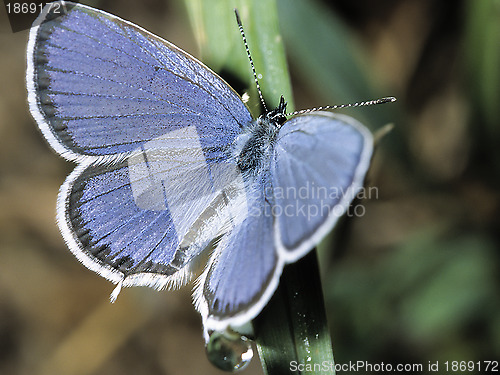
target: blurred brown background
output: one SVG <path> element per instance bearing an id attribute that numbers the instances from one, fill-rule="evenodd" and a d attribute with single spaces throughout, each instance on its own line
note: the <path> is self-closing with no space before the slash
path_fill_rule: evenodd
<path id="1" fill-rule="evenodd" d="M 369 185 L 378 187 L 379 196 L 363 202 L 366 212 L 362 218 L 348 219 L 320 249 L 325 295 L 337 363 L 360 360 L 375 363 L 419 363 L 457 361 L 500 360 L 499 235 L 500 105 L 500 4 L 496 1 L 431 1 L 411 0 L 300 2 L 341 24 L 341 29 L 363 54 L 360 70 L 371 86 L 365 88 L 357 78 L 331 71 L 314 78 L 315 71 L 300 58 L 311 52 L 290 40 L 295 1 L 277 1 L 291 70 L 297 109 L 353 101 L 352 94 L 370 92 L 354 100 L 369 99 L 372 92 L 399 97 L 397 104 L 371 109 L 380 115 L 372 130 L 391 120 L 396 129 L 381 142 L 370 175 Z M 200 320 L 191 303 L 189 286 L 178 291 L 156 292 L 146 288 L 124 289 L 115 305 L 107 301 L 113 285 L 81 266 L 66 248 L 55 224 L 55 205 L 58 188 L 74 166 L 53 153 L 38 132 L 28 112 L 24 79 L 27 31 L 12 34 L 3 8 L 0 17 L 0 374 L 220 374 L 206 360 Z M 171 1 L 101 1 L 85 2 L 143 26 L 197 56 L 197 50 L 183 2 Z M 327 44 L 332 35 L 324 35 L 325 53 L 345 54 L 341 47 Z M 262 374 L 257 357 L 245 374 Z M 304 13 L 303 21 L 314 25 L 315 19 Z M 313 29 L 300 28 L 296 31 L 306 35 Z M 328 93 L 333 86 L 342 92 Z"/>

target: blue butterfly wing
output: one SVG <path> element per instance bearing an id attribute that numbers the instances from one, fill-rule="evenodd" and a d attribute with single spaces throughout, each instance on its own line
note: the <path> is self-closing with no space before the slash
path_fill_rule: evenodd
<path id="1" fill-rule="evenodd" d="M 198 281 L 198 285 L 194 293 L 197 308 L 203 317 L 205 330 L 223 330 L 229 325 L 238 326 L 246 323 L 255 317 L 267 303 L 277 287 L 284 263 L 278 256 L 275 247 L 272 210 L 273 198 L 271 193 L 269 171 L 268 171 L 246 187 L 247 215 L 242 215 L 243 221 L 235 226 L 226 236 L 222 238 L 210 260 L 206 269 Z"/>
<path id="2" fill-rule="evenodd" d="M 106 13 L 81 5 L 66 2 L 67 13 L 56 17 L 54 5 L 48 5 L 31 30 L 28 48 L 28 64 L 27 79 L 30 107 L 42 131 L 54 149 L 67 158 L 78 161 L 81 155 L 100 156 L 132 152 L 144 142 L 163 135 L 169 131 L 195 124 L 203 147 L 208 156 L 223 157 L 216 151 L 232 141 L 251 118 L 249 111 L 239 97 L 223 80 L 201 63 L 173 45 L 137 26 Z"/>
<path id="3" fill-rule="evenodd" d="M 106 13 L 81 5 L 65 2 L 67 13 L 56 17 L 53 4 L 61 4 L 57 2 L 46 6 L 31 31 L 28 46 L 27 86 L 30 109 L 43 134 L 55 150 L 67 159 L 77 161 L 79 165 L 62 186 L 58 200 L 58 222 L 64 237 L 73 253 L 88 267 L 114 282 L 121 282 L 125 285 L 148 285 L 159 288 L 169 284 L 180 284 L 188 277 L 190 261 L 200 253 L 214 235 L 219 235 L 233 215 L 228 187 L 236 191 L 243 182 L 227 151 L 242 127 L 253 120 L 250 113 L 237 94 L 219 77 L 198 61 L 171 44 L 128 22 Z"/>
<path id="4" fill-rule="evenodd" d="M 373 147 L 373 141 L 371 133 L 357 121 L 350 117 L 328 112 L 316 112 L 305 115 L 297 116 L 284 123 L 278 135 L 271 165 L 272 180 L 274 193 L 276 218 L 274 225 L 278 250 L 286 261 L 291 262 L 303 256 L 318 243 L 333 228 L 339 217 L 345 213 L 353 199 L 363 186 L 364 178 L 369 166 Z"/>
<path id="5" fill-rule="evenodd" d="M 64 237 L 70 249 L 87 267 L 116 283 L 124 280 L 131 281 L 130 276 L 139 275 L 146 276 L 134 284 L 163 287 L 165 283 L 183 283 L 187 275 L 186 271 L 172 279 L 169 278 L 182 268 L 182 264 L 176 265 L 175 257 L 178 249 L 179 241 L 169 210 L 142 210 L 133 199 L 133 194 L 129 180 L 128 166 L 125 161 L 108 166 L 90 166 L 82 164 L 69 176 L 62 188 L 59 198 L 58 221 Z M 156 273 L 167 277 L 156 278 Z"/>

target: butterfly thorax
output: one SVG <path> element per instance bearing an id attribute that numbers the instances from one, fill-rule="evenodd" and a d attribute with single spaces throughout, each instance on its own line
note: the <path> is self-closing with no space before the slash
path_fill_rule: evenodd
<path id="1" fill-rule="evenodd" d="M 243 173 L 256 174 L 269 164 L 270 158 L 278 132 L 281 126 L 286 120 L 286 104 L 282 96 L 278 107 L 271 111 L 266 112 L 248 125 L 237 139 L 235 143 L 234 153 L 238 166 Z"/>

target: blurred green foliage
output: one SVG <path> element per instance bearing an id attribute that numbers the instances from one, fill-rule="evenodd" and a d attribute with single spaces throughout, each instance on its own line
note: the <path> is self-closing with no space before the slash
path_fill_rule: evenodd
<path id="1" fill-rule="evenodd" d="M 461 235 L 450 239 L 435 230 L 425 230 L 414 235 L 392 251 L 373 262 L 351 260 L 340 266 L 336 266 L 326 282 L 327 296 L 334 322 L 343 322 L 343 324 L 334 324 L 334 337 L 344 337 L 345 344 L 335 346 L 338 357 L 354 360 L 362 358 L 376 362 L 384 359 L 405 363 L 419 358 L 422 363 L 428 360 L 480 360 L 491 350 L 491 356 L 498 347 L 498 337 L 495 331 L 499 322 L 498 313 L 500 307 L 497 287 L 497 269 L 491 260 L 495 258 L 495 248 L 492 242 L 479 235 Z"/>

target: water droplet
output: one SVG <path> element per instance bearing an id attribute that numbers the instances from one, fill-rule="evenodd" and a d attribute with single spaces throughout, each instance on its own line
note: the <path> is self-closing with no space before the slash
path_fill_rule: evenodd
<path id="1" fill-rule="evenodd" d="M 253 352 L 250 341 L 247 337 L 239 335 L 238 333 L 225 331 L 226 332 L 213 332 L 210 336 L 206 349 L 207 356 L 211 363 L 218 368 L 225 371 L 236 371 L 244 369 L 250 362 L 253 356 Z"/>

